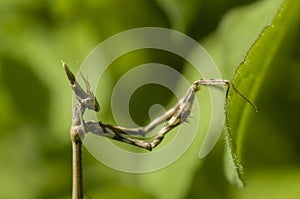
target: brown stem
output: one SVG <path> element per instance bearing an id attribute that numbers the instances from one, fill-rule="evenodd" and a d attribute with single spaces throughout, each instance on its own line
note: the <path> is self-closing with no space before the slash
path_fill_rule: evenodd
<path id="1" fill-rule="evenodd" d="M 82 161 L 82 143 L 80 139 L 78 134 L 77 134 L 72 137 L 71 135 L 72 143 L 72 151 L 73 165 L 72 163 L 73 171 L 73 178 L 72 195 L 72 199 L 83 199 L 83 188 Z"/>

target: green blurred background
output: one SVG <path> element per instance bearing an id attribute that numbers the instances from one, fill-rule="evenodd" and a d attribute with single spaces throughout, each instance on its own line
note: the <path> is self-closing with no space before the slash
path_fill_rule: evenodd
<path id="1" fill-rule="evenodd" d="M 78 66 L 95 46 L 105 39 L 122 31 L 138 27 L 155 26 L 175 29 L 184 33 L 203 44 L 219 66 L 225 78 L 231 78 L 235 69 L 258 34 L 279 8 L 281 1 L 225 0 L 155 0 L 129 0 L 125 1 L 109 0 L 65 1 L 51 0 L 46 1 L 34 0 L 0 0 L 0 141 L 0 198 L 6 199 L 25 198 L 71 198 L 71 145 L 68 132 L 71 124 L 72 95 L 70 87 L 60 63 L 63 59 L 75 72 Z M 184 155 L 181 159 L 188 157 L 193 160 L 186 164 L 181 160 L 161 171 L 148 174 L 129 174 L 116 171 L 101 164 L 84 149 L 83 155 L 85 198 L 254 198 L 300 198 L 299 122 L 300 118 L 300 71 L 299 28 L 295 25 L 284 39 L 284 44 L 274 60 L 271 69 L 267 74 L 256 103 L 262 111 L 251 116 L 244 145 L 244 159 L 246 188 L 240 189 L 226 181 L 223 169 L 223 136 L 211 153 L 203 160 L 197 159 L 197 153 Z M 108 71 L 113 83 L 125 72 L 134 66 L 142 63 L 157 62 L 170 65 L 181 72 L 185 70 L 184 61 L 167 53 L 158 51 L 142 51 L 128 54 L 113 64 Z M 171 102 L 172 94 L 165 89 L 152 87 L 158 93 L 159 99 L 152 98 L 150 92 L 137 93 L 130 106 L 133 117 L 139 125 L 145 124 L 149 119 L 146 113 L 152 103 L 159 101 L 165 106 Z M 108 106 L 103 112 L 105 122 L 113 122 L 108 104 L 100 101 L 111 93 L 110 82 L 106 82 L 108 89 L 101 92 L 97 91 L 97 96 L 102 107 Z"/>

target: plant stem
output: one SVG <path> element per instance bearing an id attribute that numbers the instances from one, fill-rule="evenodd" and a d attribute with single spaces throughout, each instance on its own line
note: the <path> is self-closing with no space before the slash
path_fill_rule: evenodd
<path id="1" fill-rule="evenodd" d="M 74 132 L 71 132 L 72 145 L 72 155 L 73 161 L 72 168 L 73 166 L 72 193 L 72 199 L 83 199 L 83 184 L 82 165 L 82 143 L 78 134 L 72 134 Z"/>

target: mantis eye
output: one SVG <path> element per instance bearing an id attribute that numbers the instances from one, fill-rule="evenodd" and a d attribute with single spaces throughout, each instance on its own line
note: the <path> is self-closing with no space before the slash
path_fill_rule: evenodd
<path id="1" fill-rule="evenodd" d="M 84 99 L 80 102 L 86 106 L 84 107 L 86 107 L 91 110 L 95 110 L 97 113 L 100 109 L 100 107 L 98 101 L 97 102 L 96 98 L 92 97 L 91 97 Z"/>

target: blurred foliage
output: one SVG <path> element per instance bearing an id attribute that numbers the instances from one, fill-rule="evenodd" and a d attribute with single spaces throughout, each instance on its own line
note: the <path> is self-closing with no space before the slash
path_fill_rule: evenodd
<path id="1" fill-rule="evenodd" d="M 92 49 L 103 40 L 119 32 L 137 27 L 156 26 L 176 29 L 190 36 L 204 45 L 219 67 L 225 78 L 231 79 L 236 69 L 250 47 L 256 40 L 263 29 L 277 13 L 283 1 L 279 0 L 252 1 L 248 0 L 195 0 L 181 1 L 159 0 L 155 1 L 145 0 L 110 1 L 100 0 L 75 1 L 1 0 L 0 15 L 0 131 L 0 169 L 1 173 L 0 186 L 0 198 L 71 198 L 71 146 L 68 133 L 71 123 L 72 93 L 60 63 L 62 59 L 68 63 L 74 71 Z M 286 32 L 282 35 L 271 34 L 270 42 L 280 37 L 277 53 L 271 58 L 269 66 L 255 93 L 249 96 L 261 108 L 259 113 L 250 113 L 247 117 L 247 122 L 243 122 L 243 146 L 241 152 L 245 173 L 246 189 L 240 189 L 228 183 L 225 178 L 223 164 L 224 140 L 221 139 L 212 152 L 202 161 L 197 158 L 198 140 L 180 159 L 170 166 L 157 172 L 137 175 L 118 172 L 103 165 L 96 160 L 85 150 L 83 155 L 85 192 L 87 198 L 133 198 L 295 198 L 299 198 L 300 174 L 298 115 L 300 111 L 300 51 L 298 47 L 299 35 L 299 15 L 291 14 L 292 25 L 280 25 L 278 30 Z M 107 102 L 112 85 L 124 72 L 141 63 L 156 62 L 168 64 L 185 74 L 186 68 L 183 60 L 159 51 L 136 52 L 118 60 L 107 71 L 109 77 L 102 90 L 96 92 L 103 110 L 101 115 L 106 122 L 113 122 Z M 131 111 L 133 116 L 140 125 L 149 121 L 148 115 L 142 112 L 153 103 L 157 103 L 157 99 L 145 92 L 140 91 L 134 97 Z M 162 105 L 168 105 L 173 95 L 162 89 L 158 89 L 156 96 L 162 96 Z M 264 49 L 259 51 L 259 59 L 267 58 L 272 49 Z M 296 0 L 287 0 L 290 4 L 299 6 Z M 149 99 L 143 108 L 144 99 Z"/>

